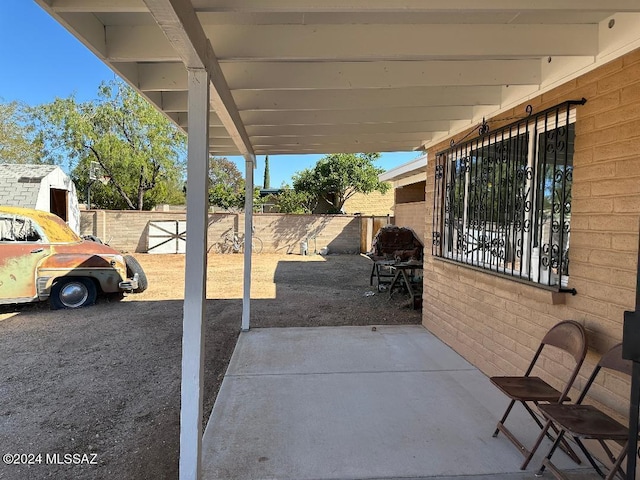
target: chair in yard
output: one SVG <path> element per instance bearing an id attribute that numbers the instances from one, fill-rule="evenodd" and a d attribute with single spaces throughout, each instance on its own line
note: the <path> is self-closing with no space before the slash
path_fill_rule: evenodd
<path id="1" fill-rule="evenodd" d="M 575 404 L 554 404 L 540 405 L 540 410 L 547 420 L 546 427 L 555 426 L 559 431 L 556 440 L 544 460 L 541 467 L 535 476 L 540 476 L 547 467 L 557 479 L 564 479 L 568 478 L 550 461 L 559 444 L 567 434 L 573 437 L 576 443 L 599 475 L 604 479 L 605 475 L 591 453 L 586 449 L 583 440 L 588 439 L 596 440 L 602 448 L 612 466 L 605 479 L 612 480 L 618 472 L 624 480 L 626 477 L 621 465 L 626 456 L 629 431 L 627 427 L 621 424 L 592 405 L 586 405 L 582 403 L 586 396 L 596 377 L 602 369 L 610 369 L 630 376 L 632 371 L 632 361 L 622 359 L 622 344 L 618 344 L 604 354 L 589 378 Z M 616 456 L 606 441 L 616 442 L 621 448 L 620 453 Z"/>
<path id="2" fill-rule="evenodd" d="M 557 324 L 546 333 L 539 346 L 528 368 L 523 376 L 498 376 L 490 378 L 491 382 L 509 398 L 510 402 L 493 435 L 495 437 L 501 432 L 518 448 L 525 458 L 521 467 L 522 471 L 527 467 L 537 448 L 545 436 L 552 438 L 549 432 L 549 426 L 543 424 L 537 414 L 533 411 L 532 406 L 538 407 L 546 403 L 560 404 L 569 400 L 568 395 L 586 355 L 587 349 L 586 333 L 581 324 L 568 319 Z M 543 351 L 546 347 L 554 347 L 570 354 L 576 362 L 561 392 L 539 377 L 531 375 Z M 516 402 L 520 402 L 539 427 L 541 431 L 534 445 L 529 451 L 504 424 Z M 575 462 L 580 463 L 580 459 L 564 440 L 561 447 Z"/>

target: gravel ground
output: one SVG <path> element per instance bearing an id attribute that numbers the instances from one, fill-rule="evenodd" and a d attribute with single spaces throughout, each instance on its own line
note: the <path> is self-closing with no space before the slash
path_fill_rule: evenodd
<path id="1" fill-rule="evenodd" d="M 180 255 L 141 255 L 135 255 L 146 271 L 151 286 L 145 293 L 128 296 L 121 301 L 101 297 L 96 306 L 72 311 L 50 311 L 46 303 L 0 308 L 0 453 L 5 454 L 23 454 L 19 461 L 32 461 L 33 465 L 9 465 L 0 462 L 0 479 L 170 479 L 177 478 L 179 447 L 179 429 L 182 301 L 184 289 L 184 257 Z M 408 297 L 377 292 L 369 284 L 370 260 L 356 255 L 309 256 L 264 254 L 253 256 L 252 327 L 329 326 L 391 324 L 416 324 L 420 322 L 420 313 L 409 308 Z M 239 333 L 242 308 L 242 255 L 210 255 L 208 267 L 205 362 L 204 424 L 208 418 Z"/>

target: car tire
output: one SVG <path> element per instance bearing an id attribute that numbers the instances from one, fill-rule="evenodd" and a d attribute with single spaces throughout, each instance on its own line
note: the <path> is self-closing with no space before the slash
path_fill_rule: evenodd
<path id="1" fill-rule="evenodd" d="M 83 277 L 63 277 L 54 283 L 51 290 L 50 300 L 51 308 L 55 310 L 58 309 L 75 309 L 94 304 L 97 297 L 97 287 L 91 279 Z"/>
<path id="2" fill-rule="evenodd" d="M 132 291 L 135 293 L 139 293 L 143 292 L 147 289 L 148 285 L 148 281 L 145 273 L 143 269 L 139 263 L 134 257 L 130 255 L 126 255 L 124 258 L 126 263 L 127 271 L 127 277 L 132 278 L 137 272 L 138 276 L 138 288 Z"/>

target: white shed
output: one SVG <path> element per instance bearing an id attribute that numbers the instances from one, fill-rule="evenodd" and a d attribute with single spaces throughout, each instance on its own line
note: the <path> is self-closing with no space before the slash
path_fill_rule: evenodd
<path id="1" fill-rule="evenodd" d="M 16 206 L 36 209 L 54 213 L 63 219 L 77 234 L 80 230 L 80 214 L 75 185 L 59 166 L 51 165 L 6 164 L 0 164 L 0 205 Z"/>

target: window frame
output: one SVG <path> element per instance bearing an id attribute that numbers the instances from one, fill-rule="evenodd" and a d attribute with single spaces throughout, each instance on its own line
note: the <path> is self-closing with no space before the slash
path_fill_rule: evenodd
<path id="1" fill-rule="evenodd" d="M 533 115 L 529 106 L 529 116 L 491 132 L 483 132 L 478 137 L 456 144 L 436 154 L 433 224 L 432 255 L 437 258 L 511 279 L 558 291 L 564 290 L 569 280 L 568 268 L 571 209 L 571 195 L 576 115 L 576 107 L 587 102 L 583 99 L 578 101 L 568 101 Z"/>

